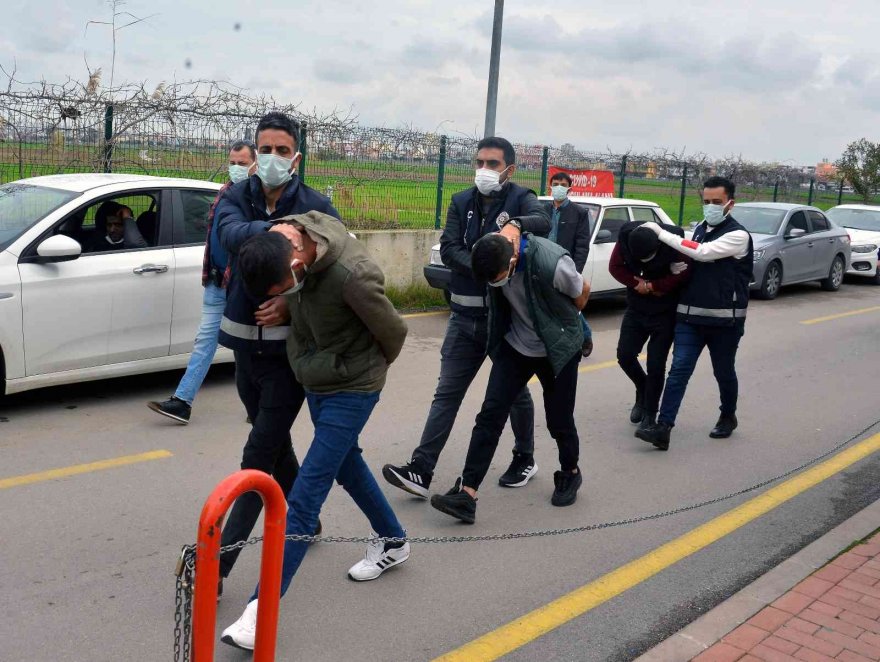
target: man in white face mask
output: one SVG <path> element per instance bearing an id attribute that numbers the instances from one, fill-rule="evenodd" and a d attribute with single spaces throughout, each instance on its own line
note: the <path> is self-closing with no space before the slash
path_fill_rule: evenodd
<path id="1" fill-rule="evenodd" d="M 230 274 L 225 310 L 220 324 L 219 343 L 234 351 L 238 392 L 253 426 L 243 450 L 241 468 L 259 470 L 272 474 L 287 495 L 300 468 L 291 443 L 290 428 L 305 399 L 303 388 L 296 380 L 286 356 L 286 343 L 290 330 L 290 314 L 284 297 L 271 295 L 257 301 L 248 294 L 238 270 L 238 252 L 246 240 L 261 233 L 290 230 L 278 220 L 291 215 L 317 211 L 338 219 L 339 215 L 327 198 L 304 184 L 295 173 L 302 159 L 299 148 L 301 128 L 298 122 L 282 113 L 272 111 L 261 118 L 256 129 L 256 174 L 230 188 L 223 196 L 217 208 L 217 231 L 220 245 L 229 253 Z M 262 508 L 262 500 L 250 492 L 237 500 L 222 531 L 222 545 L 229 545 L 248 538 Z M 221 576 L 227 577 L 237 557 L 237 552 L 222 555 L 220 563 Z"/>
<path id="2" fill-rule="evenodd" d="M 202 285 L 204 289 L 201 321 L 194 343 L 193 351 L 185 372 L 173 396 L 164 401 L 153 401 L 146 403 L 150 409 L 183 425 L 189 424 L 193 402 L 207 374 L 216 352 L 221 320 L 226 302 L 227 269 L 228 259 L 227 253 L 220 244 L 214 221 L 215 212 L 219 201 L 229 188 L 251 176 L 256 171 L 256 149 L 254 143 L 248 140 L 238 140 L 231 146 L 228 157 L 229 180 L 219 191 L 208 212 L 205 250 L 203 260 Z"/>
<path id="3" fill-rule="evenodd" d="M 738 395 L 738 382 L 735 366 L 736 353 L 744 330 L 753 265 L 753 244 L 749 232 L 730 215 L 734 206 L 735 186 L 728 178 L 714 176 L 705 181 L 703 187 L 704 221 L 697 226 L 690 241 L 678 236 L 651 222 L 642 225 L 656 233 L 660 241 L 692 259 L 692 278 L 680 297 L 677 307 L 673 362 L 664 389 L 657 424 L 646 430 L 637 432 L 637 436 L 662 450 L 668 449 L 673 426 L 690 377 L 693 373 L 702 350 L 708 348 L 720 394 L 720 417 L 708 436 L 715 438 L 728 438 L 738 425 L 736 411 Z"/>
<path id="4" fill-rule="evenodd" d="M 453 196 L 441 240 L 441 257 L 452 273 L 449 286 L 451 313 L 441 351 L 441 365 L 438 385 L 418 447 L 413 451 L 410 461 L 402 465 L 384 465 L 382 474 L 390 484 L 410 493 L 427 499 L 434 469 L 451 431 L 464 396 L 486 357 L 488 309 L 486 283 L 475 280 L 471 260 L 471 251 L 478 240 L 487 234 L 499 231 L 511 243 L 514 253 L 518 253 L 523 230 L 546 238 L 550 228 L 547 211 L 534 192 L 512 182 L 511 178 L 516 171 L 514 148 L 510 142 L 500 137 L 490 137 L 478 142 L 475 160 L 474 187 Z M 522 487 L 536 474 L 537 466 L 533 459 L 534 437 L 534 408 L 528 389 L 521 389 L 510 408 L 511 427 L 515 438 L 513 458 L 508 470 L 499 478 L 499 484 L 506 487 Z"/>

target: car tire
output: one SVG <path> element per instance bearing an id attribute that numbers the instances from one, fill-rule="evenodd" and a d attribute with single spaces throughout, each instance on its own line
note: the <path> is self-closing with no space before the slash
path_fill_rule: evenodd
<path id="1" fill-rule="evenodd" d="M 840 255 L 836 255 L 831 265 L 828 277 L 820 281 L 822 289 L 826 291 L 838 291 L 842 283 L 846 267 L 844 260 Z"/>
<path id="2" fill-rule="evenodd" d="M 765 271 L 764 275 L 758 295 L 758 299 L 771 300 L 777 298 L 782 282 L 782 266 L 779 261 L 775 260 L 770 263 Z"/>
<path id="3" fill-rule="evenodd" d="M 880 265 L 879 263 L 874 276 L 871 280 L 871 282 L 875 285 L 880 285 Z"/>

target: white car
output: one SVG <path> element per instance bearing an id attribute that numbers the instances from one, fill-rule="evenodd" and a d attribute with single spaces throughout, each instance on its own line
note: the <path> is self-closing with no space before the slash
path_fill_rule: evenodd
<path id="1" fill-rule="evenodd" d="M 583 206 L 589 211 L 591 240 L 587 262 L 582 273 L 591 286 L 591 297 L 613 294 L 625 291 L 624 287 L 612 277 L 608 269 L 611 255 L 621 227 L 628 221 L 655 221 L 667 224 L 674 224 L 661 207 L 656 203 L 642 200 L 583 196 L 569 196 L 572 203 Z M 424 269 L 425 278 L 432 287 L 447 290 L 451 275 L 449 269 L 445 267 L 440 256 L 440 244 L 432 246 L 429 264 Z M 552 198 L 543 195 L 539 200 L 550 202 Z"/>
<path id="2" fill-rule="evenodd" d="M 212 182 L 120 174 L 79 174 L 38 177 L 0 185 L 0 388 L 7 394 L 48 386 L 178 368 L 187 364 L 201 316 L 201 276 L 207 212 L 220 186 Z M 131 208 L 148 248 L 87 252 L 95 231 L 94 216 L 99 206 L 110 199 Z M 221 349 L 214 361 L 230 361 L 232 353 Z"/>
<path id="3" fill-rule="evenodd" d="M 851 239 L 851 265 L 847 273 L 872 279 L 874 283 L 880 285 L 880 268 L 878 264 L 880 260 L 880 206 L 874 206 L 858 204 L 846 204 L 837 206 L 827 211 L 826 215 L 839 225 L 847 229 Z"/>

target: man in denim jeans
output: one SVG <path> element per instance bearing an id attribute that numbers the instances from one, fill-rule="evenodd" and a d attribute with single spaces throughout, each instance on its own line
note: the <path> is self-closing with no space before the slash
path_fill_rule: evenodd
<path id="1" fill-rule="evenodd" d="M 319 212 L 284 217 L 268 232 L 255 235 L 242 244 L 238 257 L 238 268 L 247 290 L 255 297 L 284 295 L 291 315 L 287 352 L 293 371 L 304 389 L 314 427 L 314 438 L 288 496 L 286 535 L 309 535 L 316 529 L 319 513 L 335 480 L 347 491 L 378 535 L 367 547 L 365 557 L 349 569 L 348 576 L 355 581 L 375 580 L 386 570 L 407 560 L 411 549 L 406 541 L 386 542 L 383 538 L 405 538 L 406 534 L 363 459 L 358 439 L 384 387 L 388 367 L 400 354 L 407 332 L 405 323 L 384 294 L 384 276 L 363 247 L 337 219 Z M 222 642 L 248 651 L 254 649 L 258 588 L 240 618 L 223 632 Z M 285 542 L 281 592 L 285 594 L 308 549 L 308 542 Z"/>
<path id="2" fill-rule="evenodd" d="M 230 148 L 228 169 L 229 180 L 218 193 L 209 210 L 207 222 L 207 235 L 203 262 L 202 285 L 204 289 L 201 321 L 195 340 L 192 354 L 184 374 L 173 397 L 161 402 L 149 401 L 148 407 L 158 413 L 185 425 L 189 423 L 193 401 L 205 378 L 216 352 L 220 325 L 226 302 L 226 286 L 228 281 L 227 264 L 227 254 L 220 245 L 213 222 L 217 203 L 228 188 L 253 174 L 256 164 L 256 148 L 251 141 L 242 140 L 234 143 Z"/>

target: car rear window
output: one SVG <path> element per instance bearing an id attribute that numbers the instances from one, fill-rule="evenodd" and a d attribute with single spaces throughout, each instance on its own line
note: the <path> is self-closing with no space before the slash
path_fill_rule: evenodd
<path id="1" fill-rule="evenodd" d="M 82 194 L 64 190 L 30 185 L 18 182 L 0 186 L 0 250 L 4 250 L 22 234 L 47 215 Z"/>

